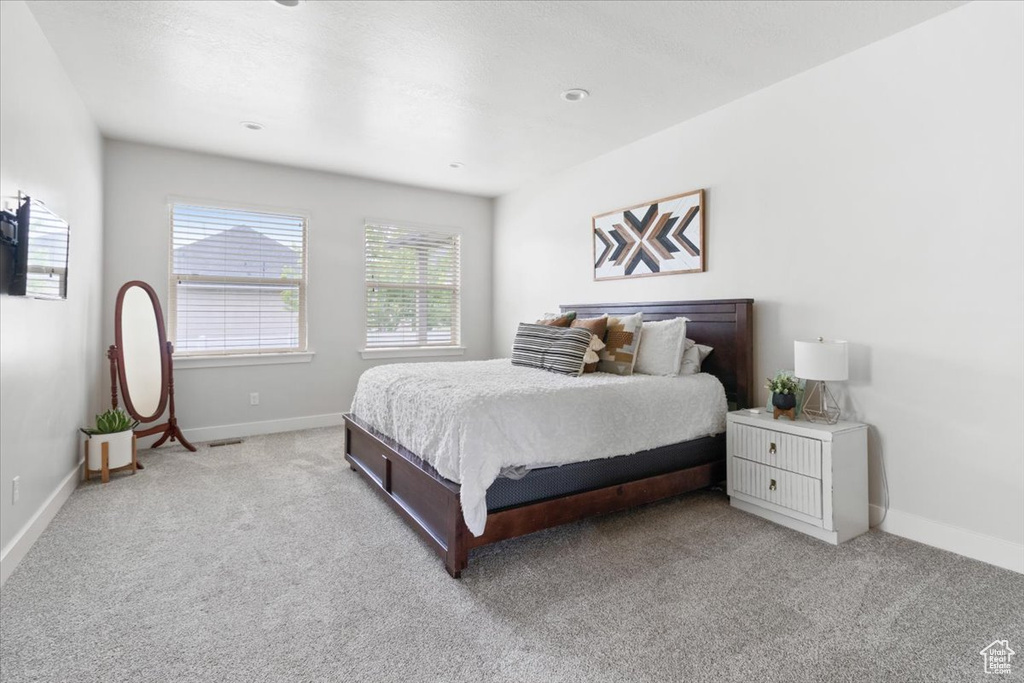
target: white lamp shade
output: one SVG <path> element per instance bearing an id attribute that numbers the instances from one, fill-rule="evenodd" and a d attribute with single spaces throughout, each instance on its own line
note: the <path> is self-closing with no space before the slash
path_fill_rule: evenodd
<path id="1" fill-rule="evenodd" d="M 846 341 L 840 340 L 817 340 L 813 341 L 794 341 L 794 373 L 798 378 L 822 381 L 840 381 L 848 379 L 848 346 Z"/>

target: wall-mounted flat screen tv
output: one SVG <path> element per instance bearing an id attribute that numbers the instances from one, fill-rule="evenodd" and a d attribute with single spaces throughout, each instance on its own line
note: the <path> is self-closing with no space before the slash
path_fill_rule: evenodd
<path id="1" fill-rule="evenodd" d="M 69 240 L 69 225 L 41 202 L 22 196 L 17 214 L 16 237 L 13 244 L 6 240 L 3 249 L 0 278 L 4 293 L 16 296 L 25 296 L 44 299 L 65 299 L 67 295 Z"/>

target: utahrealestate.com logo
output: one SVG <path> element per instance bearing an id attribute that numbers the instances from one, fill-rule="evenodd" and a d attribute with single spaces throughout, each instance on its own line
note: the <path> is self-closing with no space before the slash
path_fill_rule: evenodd
<path id="1" fill-rule="evenodd" d="M 1015 653 L 1009 646 L 1007 640 L 996 640 L 979 652 L 984 659 L 984 672 L 987 674 L 1007 674 L 1011 673 L 1011 660 Z"/>

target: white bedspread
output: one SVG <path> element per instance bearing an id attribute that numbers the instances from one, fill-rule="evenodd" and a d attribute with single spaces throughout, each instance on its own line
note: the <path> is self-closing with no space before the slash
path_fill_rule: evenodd
<path id="1" fill-rule="evenodd" d="M 466 525 L 475 536 L 482 535 L 486 520 L 486 491 L 504 468 L 524 466 L 533 468 L 623 455 L 723 432 L 727 407 L 724 390 L 717 378 L 707 374 L 673 377 L 638 375 L 624 377 L 601 372 L 572 377 L 512 365 L 508 359 L 481 361 L 382 365 L 366 371 L 360 378 L 351 411 L 379 432 L 394 439 L 432 465 L 444 477 L 461 485 L 461 501 Z"/>

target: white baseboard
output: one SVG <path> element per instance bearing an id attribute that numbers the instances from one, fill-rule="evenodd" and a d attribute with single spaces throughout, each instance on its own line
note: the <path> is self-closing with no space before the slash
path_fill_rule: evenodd
<path id="1" fill-rule="evenodd" d="M 36 541 L 77 487 L 81 474 L 81 461 L 72 469 L 28 522 L 0 552 L 0 587 L 4 584 Z"/>
<path id="2" fill-rule="evenodd" d="M 187 429 L 183 430 L 185 437 L 192 442 L 205 442 L 218 440 L 308 429 L 340 425 L 343 424 L 343 413 L 331 413 L 318 415 L 245 423 Z"/>
<path id="3" fill-rule="evenodd" d="M 1024 545 L 938 522 L 906 512 L 890 509 L 881 525 L 875 526 L 884 513 L 884 507 L 871 505 L 870 513 L 873 526 L 883 531 L 925 544 L 1020 573 L 1024 573 Z"/>

